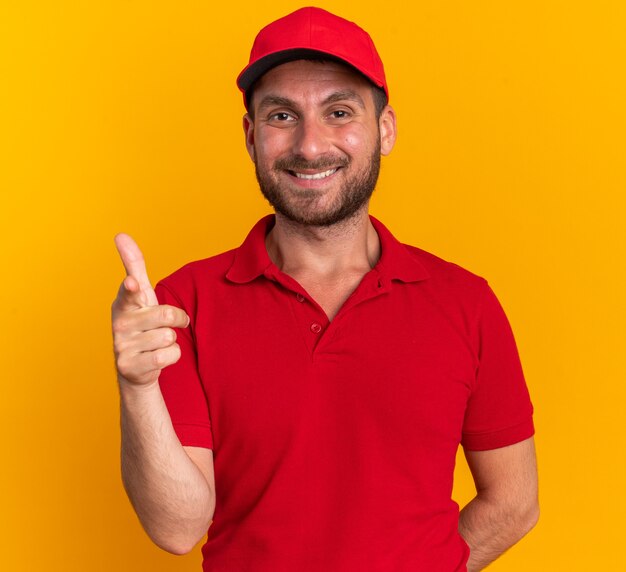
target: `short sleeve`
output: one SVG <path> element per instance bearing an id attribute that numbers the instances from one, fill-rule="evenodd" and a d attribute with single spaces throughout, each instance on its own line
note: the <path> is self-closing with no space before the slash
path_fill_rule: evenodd
<path id="1" fill-rule="evenodd" d="M 196 350 L 193 336 L 193 313 L 181 303 L 180 299 L 163 283 L 159 282 L 154 289 L 160 304 L 166 304 L 185 309 L 192 321 L 188 328 L 176 328 L 177 342 L 181 349 L 181 356 L 178 362 L 167 367 L 162 370 L 159 379 L 160 387 L 176 433 L 183 446 L 193 446 L 213 449 L 213 443 L 207 398 L 198 371 Z"/>
<path id="2" fill-rule="evenodd" d="M 462 442 L 463 447 L 468 450 L 488 450 L 511 445 L 529 438 L 534 434 L 533 409 L 523 372 L 512 330 L 503 309 L 489 285 L 485 282 L 485 291 L 483 295 L 477 327 L 478 365 L 474 387 L 468 402 L 464 420 Z"/>

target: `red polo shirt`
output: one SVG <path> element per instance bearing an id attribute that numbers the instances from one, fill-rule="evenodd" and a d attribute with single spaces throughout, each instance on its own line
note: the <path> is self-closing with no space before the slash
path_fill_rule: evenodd
<path id="1" fill-rule="evenodd" d="M 260 220 L 239 248 L 185 266 L 156 285 L 159 301 L 183 308 L 191 318 L 191 327 L 177 332 L 182 354 L 180 361 L 161 372 L 160 384 L 181 444 L 213 449 L 217 500 L 214 517 L 203 552 L 206 572 L 403 572 L 465 571 L 469 549 L 458 533 L 458 506 L 451 499 L 456 450 L 460 444 L 471 450 L 493 449 L 522 441 L 533 434 L 532 409 L 511 329 L 499 303 L 484 279 L 424 251 L 399 243 L 377 219 L 370 218 L 381 240 L 382 256 L 330 323 L 322 309 L 296 281 L 279 270 L 269 259 L 263 240 L 275 221 L 272 215 Z"/>

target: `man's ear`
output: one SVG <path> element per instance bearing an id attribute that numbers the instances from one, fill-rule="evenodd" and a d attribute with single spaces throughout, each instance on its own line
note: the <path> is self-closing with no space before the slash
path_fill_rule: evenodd
<path id="1" fill-rule="evenodd" d="M 246 146 L 247 150 L 253 162 L 255 157 L 254 144 L 254 122 L 248 113 L 246 113 L 243 118 L 243 127 L 245 136 Z"/>
<path id="2" fill-rule="evenodd" d="M 385 156 L 391 152 L 394 146 L 397 136 L 396 117 L 395 112 L 391 106 L 387 105 L 382 111 L 379 119 L 381 154 Z"/>

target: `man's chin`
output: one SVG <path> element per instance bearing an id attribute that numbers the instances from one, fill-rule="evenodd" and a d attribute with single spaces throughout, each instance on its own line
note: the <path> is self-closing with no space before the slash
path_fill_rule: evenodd
<path id="1" fill-rule="evenodd" d="M 379 172 L 380 154 L 373 154 L 370 170 L 348 180 L 329 181 L 328 186 L 323 185 L 319 188 L 307 188 L 279 178 L 275 179 L 260 172 L 257 165 L 256 173 L 261 192 L 276 212 L 287 220 L 300 225 L 319 227 L 328 227 L 352 219 L 366 208 L 375 187 Z M 344 173 L 344 169 L 340 169 L 332 176 L 332 180 Z"/>
<path id="2" fill-rule="evenodd" d="M 367 206 L 367 200 L 359 205 L 352 205 L 347 209 L 345 205 L 339 209 L 318 209 L 300 210 L 286 207 L 282 205 L 270 202 L 271 205 L 277 214 L 292 223 L 304 226 L 317 227 L 329 227 L 346 221 L 353 218 Z"/>

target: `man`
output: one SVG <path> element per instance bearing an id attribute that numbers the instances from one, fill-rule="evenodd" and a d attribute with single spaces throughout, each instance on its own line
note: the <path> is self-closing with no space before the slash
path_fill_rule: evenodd
<path id="1" fill-rule="evenodd" d="M 485 280 L 417 248 L 400 244 L 380 222 L 368 215 L 368 203 L 376 183 L 381 155 L 391 153 L 396 137 L 396 116 L 389 104 L 383 65 L 368 34 L 352 23 L 317 8 L 303 8 L 267 26 L 256 37 L 249 64 L 237 79 L 248 111 L 243 120 L 247 148 L 255 166 L 260 188 L 277 213 L 258 222 L 240 248 L 183 267 L 151 289 L 140 250 L 127 234 L 115 237 L 127 274 L 111 310 L 121 400 L 123 480 L 146 533 L 161 547 L 176 554 L 188 552 L 208 530 L 203 566 L 206 571 L 479 571 L 533 527 L 538 516 L 532 411 L 513 337 L 502 309 Z M 463 445 L 477 488 L 476 498 L 461 511 L 450 498 L 457 445 Z"/>

